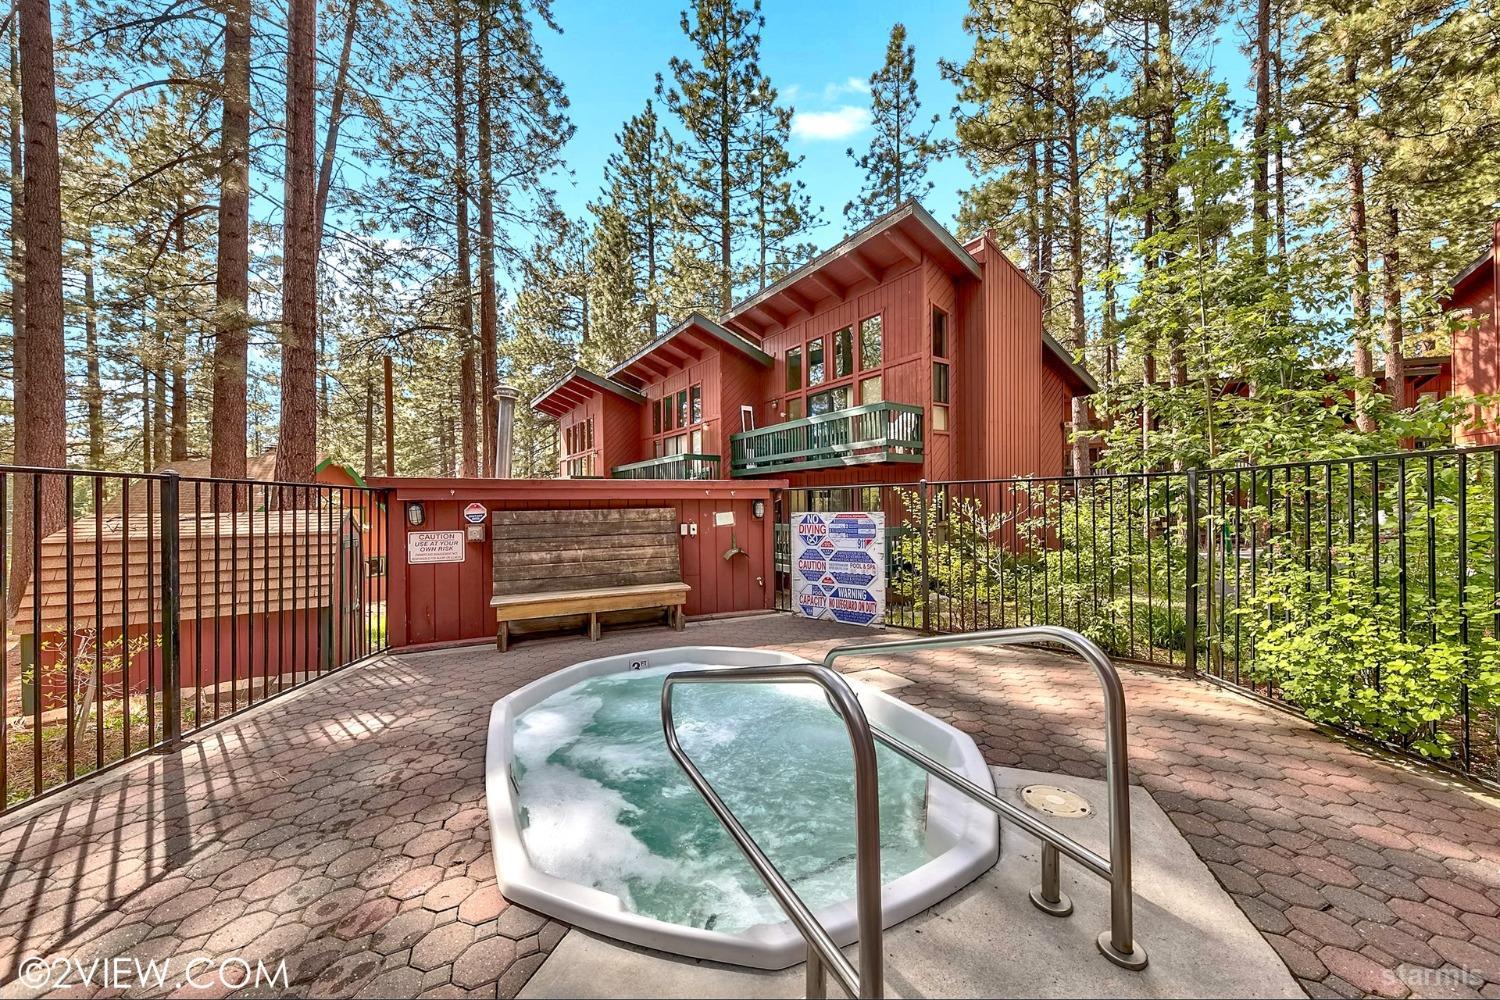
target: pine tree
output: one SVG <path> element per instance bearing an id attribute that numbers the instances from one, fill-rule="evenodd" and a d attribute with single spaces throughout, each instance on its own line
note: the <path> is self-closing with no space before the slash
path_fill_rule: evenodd
<path id="1" fill-rule="evenodd" d="M 286 185 L 282 291 L 280 412 L 275 477 L 283 482 L 311 481 L 317 459 L 316 426 L 317 263 L 318 257 L 316 212 L 315 129 L 317 0 L 289 0 L 286 111 Z"/>
<path id="2" fill-rule="evenodd" d="M 759 0 L 746 9 L 733 0 L 696 0 L 691 13 L 681 15 L 681 28 L 696 50 L 696 61 L 675 56 L 670 62 L 672 87 L 659 77 L 656 91 L 679 122 L 683 133 L 673 146 L 679 173 L 674 225 L 713 266 L 714 308 L 727 311 L 740 287 L 748 283 L 763 287 L 778 261 L 795 259 L 802 250 L 797 238 L 818 223 L 791 178 L 798 161 L 771 145 L 789 129 L 790 109 L 777 107 L 777 93 L 759 66 L 760 32 L 764 22 Z M 680 300 L 687 285 L 681 285 L 672 295 Z"/>
<path id="3" fill-rule="evenodd" d="M 857 228 L 890 211 L 908 199 L 922 200 L 932 189 L 933 183 L 925 178 L 929 165 L 941 153 L 941 145 L 931 138 L 939 116 L 923 117 L 917 92 L 914 46 L 908 43 L 905 26 L 898 22 L 892 26 L 883 66 L 869 78 L 872 112 L 873 134 L 868 149 L 860 155 L 852 148 L 846 151 L 865 175 L 859 198 L 848 202 L 843 210 L 851 228 Z"/>
<path id="4" fill-rule="evenodd" d="M 600 291 L 613 303 L 599 322 L 609 339 L 622 343 L 635 339 L 630 326 L 640 322 L 643 335 L 652 337 L 661 332 L 663 284 L 672 219 L 675 176 L 671 159 L 671 141 L 660 124 L 653 101 L 648 100 L 642 112 L 626 121 L 615 137 L 617 148 L 606 161 L 604 186 L 598 201 L 589 207 L 597 222 L 596 247 L 618 257 L 597 263 L 594 270 L 611 269 L 610 286 Z"/>

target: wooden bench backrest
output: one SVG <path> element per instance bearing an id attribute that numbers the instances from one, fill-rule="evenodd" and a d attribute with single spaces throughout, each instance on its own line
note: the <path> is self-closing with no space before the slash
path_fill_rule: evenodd
<path id="1" fill-rule="evenodd" d="M 677 514 L 674 508 L 493 511 L 491 528 L 493 551 L 493 597 L 532 593 L 581 590 L 681 581 Z"/>

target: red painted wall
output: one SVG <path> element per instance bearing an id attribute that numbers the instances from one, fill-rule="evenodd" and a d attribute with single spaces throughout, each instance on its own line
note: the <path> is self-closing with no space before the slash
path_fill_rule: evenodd
<path id="1" fill-rule="evenodd" d="M 1455 335 L 1452 350 L 1454 393 L 1461 395 L 1485 395 L 1500 394 L 1500 267 L 1495 259 L 1500 255 L 1500 220 L 1494 226 L 1493 246 L 1489 263 L 1460 287 L 1446 306 L 1448 312 L 1464 312 L 1473 323 L 1471 327 Z M 1476 407 L 1472 425 L 1457 434 L 1458 443 L 1478 445 L 1500 443 L 1500 407 Z"/>
<path id="2" fill-rule="evenodd" d="M 406 533 L 411 530 L 462 530 L 462 508 L 472 501 L 482 502 L 488 512 L 501 509 L 581 509 L 673 506 L 681 523 L 697 524 L 697 534 L 680 538 L 683 580 L 692 587 L 685 610 L 690 615 L 710 615 L 768 609 L 773 606 L 773 540 L 772 491 L 787 484 L 781 480 L 688 482 L 616 480 L 492 480 L 408 479 L 396 478 L 373 479 L 371 485 L 391 489 L 390 548 L 390 642 L 393 647 L 458 641 L 494 636 L 495 624 L 489 605 L 492 583 L 492 551 L 487 531 L 484 542 L 468 542 L 462 563 L 407 565 Z M 405 515 L 407 502 L 423 502 L 427 518 L 421 529 L 408 528 Z M 734 526 L 717 527 L 716 513 L 734 513 Z M 765 503 L 766 516 L 756 520 L 751 507 L 757 498 Z M 723 559 L 732 540 L 748 554 Z"/>
<path id="3" fill-rule="evenodd" d="M 1056 475 L 1062 472 L 1061 446 L 1053 447 L 1056 388 L 1047 385 L 1041 338 L 1041 296 L 1023 273 L 1016 268 L 987 236 L 969 246 L 984 272 L 982 285 L 963 288 L 962 329 L 958 349 L 962 360 L 954 366 L 961 409 L 958 424 L 958 476 L 965 479 L 1002 478 L 1030 475 Z"/>

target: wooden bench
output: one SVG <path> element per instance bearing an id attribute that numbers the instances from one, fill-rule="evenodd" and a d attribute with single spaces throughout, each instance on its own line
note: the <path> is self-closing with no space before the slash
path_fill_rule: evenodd
<path id="1" fill-rule="evenodd" d="M 677 514 L 673 508 L 635 508 L 631 509 L 494 511 L 492 515 L 493 583 L 491 606 L 495 609 L 497 625 L 496 646 L 503 653 L 509 646 L 512 622 L 585 614 L 590 639 L 599 640 L 601 613 L 659 608 L 666 612 L 666 623 L 680 631 L 683 627 L 683 607 L 690 587 L 681 580 Z"/>

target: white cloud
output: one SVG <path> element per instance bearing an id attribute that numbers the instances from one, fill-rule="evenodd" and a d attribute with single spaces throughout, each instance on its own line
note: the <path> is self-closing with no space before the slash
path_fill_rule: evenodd
<path id="1" fill-rule="evenodd" d="M 794 114 L 791 126 L 793 136 L 810 141 L 838 141 L 854 135 L 868 128 L 871 122 L 871 113 L 866 107 L 846 105 L 835 110 L 829 111 L 798 112 Z"/>
<path id="2" fill-rule="evenodd" d="M 835 82 L 825 85 L 822 96 L 824 101 L 831 103 L 846 95 L 868 95 L 870 91 L 869 83 L 863 79 L 851 76 L 841 83 Z"/>

